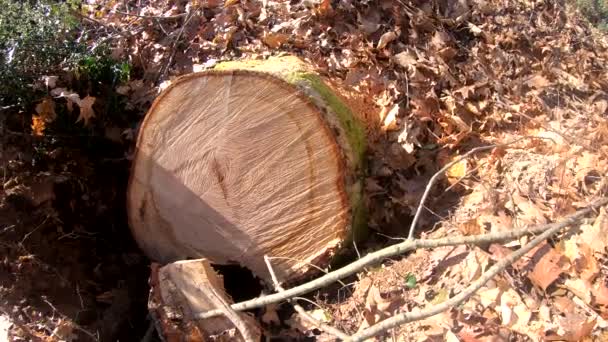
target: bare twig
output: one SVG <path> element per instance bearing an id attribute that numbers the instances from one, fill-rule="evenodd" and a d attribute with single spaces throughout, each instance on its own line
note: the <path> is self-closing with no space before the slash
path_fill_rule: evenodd
<path id="1" fill-rule="evenodd" d="M 98 335 L 96 335 L 80 326 L 70 319 L 56 308 L 50 301 L 43 297 L 43 301 L 52 308 L 53 312 L 53 317 L 55 313 L 57 313 L 63 318 L 61 319 L 68 321 L 73 328 L 82 332 L 88 336 L 93 340 L 95 341 L 99 341 L 100 340 Z"/>
<path id="2" fill-rule="evenodd" d="M 110 30 L 124 37 L 125 38 L 129 38 L 132 36 L 131 35 L 115 27 L 110 26 L 105 23 L 94 18 L 89 17 L 77 11 L 72 11 L 72 13 L 84 20 Z"/>
<path id="3" fill-rule="evenodd" d="M 527 228 L 516 229 L 508 231 L 469 236 L 460 236 L 427 240 L 423 239 L 417 240 L 409 239 L 403 242 L 390 246 L 369 254 L 350 264 L 309 282 L 287 290 L 283 292 L 264 296 L 231 305 L 232 309 L 239 311 L 261 307 L 266 305 L 283 301 L 315 290 L 358 272 L 365 267 L 383 260 L 415 249 L 468 244 L 480 245 L 495 242 L 511 240 L 526 235 L 540 233 L 561 224 L 572 224 L 601 206 L 608 204 L 608 196 L 597 200 L 580 210 L 568 216 L 558 223 L 545 224 Z M 222 310 L 213 310 L 199 313 L 194 317 L 201 319 L 222 315 Z"/>
<path id="4" fill-rule="evenodd" d="M 306 320 L 312 324 L 317 328 L 343 340 L 349 339 L 349 335 L 348 335 L 336 328 L 319 321 L 313 317 L 300 306 L 295 299 L 290 301 L 296 311 Z M 271 265 L 269 257 L 265 255 L 264 259 L 272 279 L 274 283 L 275 289 L 280 293 L 285 291 L 278 280 L 274 271 Z"/>
<path id="5" fill-rule="evenodd" d="M 424 319 L 440 313 L 448 309 L 458 305 L 466 300 L 470 297 L 490 280 L 542 242 L 558 232 L 560 230 L 567 227 L 571 229 L 574 220 L 565 220 L 555 224 L 547 230 L 522 247 L 518 250 L 513 252 L 503 259 L 494 265 L 478 279 L 461 292 L 450 299 L 417 312 L 410 312 L 397 315 L 382 321 L 352 336 L 347 341 L 357 342 L 362 341 L 385 332 L 390 329 L 403 324 Z"/>
<path id="6" fill-rule="evenodd" d="M 249 342 L 253 342 L 257 340 L 252 333 L 244 320 L 240 317 L 238 313 L 231 308 L 223 299 L 211 285 L 205 294 L 212 303 L 218 306 L 222 307 L 223 314 L 229 319 L 242 336 L 244 341 Z"/>
<path id="7" fill-rule="evenodd" d="M 141 18 L 148 19 L 164 19 L 168 20 L 173 19 L 178 19 L 188 15 L 188 13 L 183 13 L 175 15 L 167 16 L 158 16 L 142 15 L 133 13 L 129 13 L 116 10 L 114 12 L 121 15 Z"/>
<path id="8" fill-rule="evenodd" d="M 20 243 L 21 244 L 22 244 L 34 233 L 40 228 L 44 225 L 51 216 L 50 215 L 46 217 L 45 218 L 42 222 L 29 232 L 26 234 L 24 236 Z"/>
<path id="9" fill-rule="evenodd" d="M 189 9 L 184 20 L 184 22 L 172 46 L 172 51 L 170 56 L 165 66 L 160 72 L 158 76 L 157 81 L 159 81 L 165 76 L 168 71 L 175 56 L 177 47 L 184 31 L 189 22 L 197 11 L 198 10 L 192 11 Z"/>
<path id="10" fill-rule="evenodd" d="M 425 202 L 435 182 L 449 169 L 454 165 L 466 159 L 472 155 L 482 151 L 490 150 L 499 147 L 504 147 L 528 139 L 542 139 L 553 140 L 549 138 L 543 137 L 524 136 L 506 143 L 483 146 L 474 148 L 462 155 L 461 157 L 454 160 L 447 164 L 434 174 L 429 181 L 422 196 L 413 219 L 411 223 L 408 235 L 408 239 L 413 239 L 417 223 L 424 207 Z"/>
<path id="11" fill-rule="evenodd" d="M 280 259 L 293 261 L 303 263 L 310 267 L 311 267 L 325 274 L 329 273 L 330 272 L 314 264 L 297 259 L 288 257 L 267 257 L 270 259 Z M 337 282 L 338 282 L 343 286 L 347 286 L 343 282 L 338 280 Z"/>
<path id="12" fill-rule="evenodd" d="M 148 342 L 152 341 L 155 335 L 156 329 L 155 330 L 155 325 L 153 321 L 151 321 L 148 326 L 148 327 L 144 336 L 141 340 L 141 342 Z"/>

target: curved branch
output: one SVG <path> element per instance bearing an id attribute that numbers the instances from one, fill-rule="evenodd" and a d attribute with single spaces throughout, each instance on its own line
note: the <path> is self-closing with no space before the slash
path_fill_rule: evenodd
<path id="1" fill-rule="evenodd" d="M 369 254 L 354 262 L 314 280 L 276 294 L 267 295 L 231 305 L 232 309 L 239 311 L 261 307 L 270 304 L 280 302 L 316 290 L 343 278 L 356 273 L 366 266 L 379 262 L 386 258 L 398 255 L 414 249 L 469 244 L 484 244 L 515 239 L 525 235 L 540 233 L 556 227 L 563 227 L 573 223 L 602 206 L 608 204 L 608 196 L 595 201 L 586 207 L 568 216 L 562 221 L 556 223 L 540 225 L 509 231 L 469 236 L 461 236 L 427 240 L 409 240 L 390 246 Z M 223 311 L 217 310 L 202 312 L 195 315 L 198 320 L 221 315 Z"/>
<path id="2" fill-rule="evenodd" d="M 434 184 L 438 179 L 441 176 L 454 165 L 466 159 L 472 155 L 482 151 L 490 150 L 499 147 L 505 147 L 526 139 L 540 139 L 553 140 L 553 139 L 546 137 L 524 136 L 505 143 L 482 146 L 474 148 L 464 154 L 460 157 L 448 163 L 433 175 L 429 181 L 421 198 L 415 214 L 410 226 L 408 235 L 408 239 L 412 239 L 414 235 L 417 224 L 426 200 Z"/>
<path id="3" fill-rule="evenodd" d="M 542 242 L 556 233 L 560 230 L 572 224 L 572 220 L 566 220 L 556 224 L 516 251 L 513 252 L 503 259 L 494 265 L 478 279 L 471 284 L 464 290 L 450 299 L 441 303 L 419 311 L 399 314 L 375 324 L 368 328 L 352 336 L 346 341 L 359 342 L 380 334 L 390 329 L 409 322 L 421 320 L 440 313 L 460 304 L 465 301 L 490 280 Z"/>

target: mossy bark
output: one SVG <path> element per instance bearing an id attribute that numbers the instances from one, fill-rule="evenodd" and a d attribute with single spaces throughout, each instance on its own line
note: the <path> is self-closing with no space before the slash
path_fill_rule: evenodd
<path id="1" fill-rule="evenodd" d="M 222 62 L 215 66 L 214 70 L 220 71 L 241 70 L 260 72 L 274 76 L 296 87 L 314 102 L 318 107 L 323 109 L 325 120 L 330 126 L 343 153 L 343 160 L 348 171 L 345 184 L 352 210 L 351 217 L 351 228 L 349 236 L 344 241 L 345 245 L 364 239 L 368 233 L 366 208 L 363 199 L 363 181 L 366 168 L 365 156 L 366 150 L 366 135 L 365 130 L 361 122 L 341 97 L 310 67 L 303 61 L 297 57 L 288 55 L 289 56 L 271 57 L 265 60 L 247 60 Z"/>

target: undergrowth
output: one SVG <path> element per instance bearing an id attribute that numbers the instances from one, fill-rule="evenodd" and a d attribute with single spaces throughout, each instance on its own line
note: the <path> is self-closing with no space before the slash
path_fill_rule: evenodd
<path id="1" fill-rule="evenodd" d="M 83 28 L 79 17 L 81 0 L 54 1 L 50 0 L 0 0 L 0 73 L 0 106 L 14 106 L 24 110 L 45 95 L 47 89 L 40 89 L 41 78 L 45 76 L 63 76 L 71 72 L 77 79 L 84 79 L 98 83 L 114 85 L 129 78 L 130 68 L 129 63 L 111 60 L 108 46 L 103 43 L 91 46 L 89 39 L 90 31 Z"/>
<path id="2" fill-rule="evenodd" d="M 604 31 L 608 31 L 608 0 L 575 0 L 576 5 L 584 16 L 594 25 L 598 28 Z"/>

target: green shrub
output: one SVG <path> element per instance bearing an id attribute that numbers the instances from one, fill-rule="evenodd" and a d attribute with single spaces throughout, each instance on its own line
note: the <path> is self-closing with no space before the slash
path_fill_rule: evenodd
<path id="1" fill-rule="evenodd" d="M 129 64 L 113 61 L 109 56 L 109 51 L 105 45 L 88 48 L 86 31 L 81 28 L 80 21 L 77 16 L 80 10 L 80 0 L 69 0 L 65 1 L 51 0 L 0 0 L 0 105 L 16 105 L 24 109 L 43 95 L 31 86 L 44 75 L 59 75 L 65 70 L 69 70 L 88 80 L 111 85 L 117 84 L 126 79 L 130 71 Z"/>
<path id="2" fill-rule="evenodd" d="M 582 13 L 591 23 L 595 25 L 599 28 L 604 30 L 608 30 L 608 0 L 576 0 L 575 3 Z"/>
<path id="3" fill-rule="evenodd" d="M 57 3 L 41 1 L 0 0 L 0 65 L 0 103 L 7 105 L 24 105 L 32 95 L 31 85 L 38 77 L 60 70 L 63 66 L 75 52 L 81 52 L 83 48 L 76 37 L 78 21 L 70 13 L 70 9 L 77 4 L 73 2 L 63 3 Z"/>

